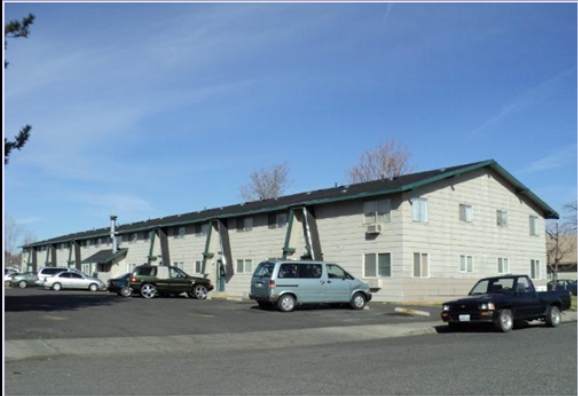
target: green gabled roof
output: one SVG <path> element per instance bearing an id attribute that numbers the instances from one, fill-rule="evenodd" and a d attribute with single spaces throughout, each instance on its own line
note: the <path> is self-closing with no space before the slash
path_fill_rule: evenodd
<path id="1" fill-rule="evenodd" d="M 128 224 L 123 224 L 116 228 L 118 233 L 127 233 L 151 230 L 160 227 L 178 226 L 202 223 L 218 218 L 223 219 L 286 210 L 294 207 L 315 205 L 366 198 L 376 196 L 408 192 L 434 183 L 446 179 L 458 176 L 484 168 L 490 168 L 514 186 L 518 194 L 523 195 L 541 209 L 545 218 L 550 219 L 559 219 L 558 213 L 533 193 L 523 184 L 493 160 L 484 161 L 404 175 L 356 184 L 339 186 L 275 198 L 198 211 Z M 107 237 L 111 231 L 108 227 L 94 230 L 66 235 L 26 245 L 23 247 L 28 247 L 59 243 L 98 237 Z"/>

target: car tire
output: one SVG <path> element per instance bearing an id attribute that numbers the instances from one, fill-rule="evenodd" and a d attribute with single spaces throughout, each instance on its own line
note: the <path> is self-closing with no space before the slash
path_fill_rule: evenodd
<path id="1" fill-rule="evenodd" d="M 280 311 L 283 312 L 290 312 L 294 310 L 295 306 L 295 298 L 294 296 L 289 294 L 284 294 L 286 295 L 281 296 L 277 302 L 277 306 Z"/>
<path id="2" fill-rule="evenodd" d="M 560 309 L 556 306 L 549 306 L 547 310 L 545 318 L 545 322 L 548 327 L 556 327 L 560 324 L 561 320 L 561 316 Z"/>
<path id="3" fill-rule="evenodd" d="M 513 315 L 509 309 L 503 309 L 498 312 L 498 319 L 495 325 L 496 325 L 497 330 L 506 333 L 511 331 L 513 327 L 514 321 Z"/>
<path id="4" fill-rule="evenodd" d="M 154 298 L 157 294 L 157 290 L 155 286 L 152 284 L 150 284 L 146 283 L 148 284 L 143 284 L 140 289 L 140 294 L 143 298 L 148 299 Z"/>
<path id="5" fill-rule="evenodd" d="M 123 297 L 131 297 L 132 295 L 132 288 L 128 287 L 123 287 L 118 294 Z"/>
<path id="6" fill-rule="evenodd" d="M 26 288 L 27 286 L 27 285 L 26 281 L 22 281 L 18 282 L 18 287 L 22 289 Z"/>
<path id="7" fill-rule="evenodd" d="M 94 292 L 98 290 L 98 285 L 94 283 L 91 283 L 88 288 L 90 291 Z"/>
<path id="8" fill-rule="evenodd" d="M 193 287 L 192 293 L 191 293 L 193 298 L 203 300 L 207 298 L 207 296 L 208 290 L 206 286 L 202 284 L 198 284 Z"/>
<path id="9" fill-rule="evenodd" d="M 351 307 L 356 310 L 360 310 L 363 309 L 366 303 L 366 298 L 364 294 L 360 292 L 356 292 L 353 296 L 350 303 Z"/>
<path id="10" fill-rule="evenodd" d="M 55 283 L 52 287 L 52 289 L 56 291 L 60 291 L 62 289 L 62 285 L 59 283 Z"/>

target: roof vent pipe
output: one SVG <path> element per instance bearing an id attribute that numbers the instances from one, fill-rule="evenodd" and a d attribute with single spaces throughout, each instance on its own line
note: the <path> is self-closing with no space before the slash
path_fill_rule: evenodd
<path id="1" fill-rule="evenodd" d="M 110 235 L 112 243 L 112 250 L 113 254 L 116 254 L 118 250 L 118 247 L 116 235 L 116 224 L 117 216 L 115 215 L 110 215 L 111 224 L 111 228 Z"/>

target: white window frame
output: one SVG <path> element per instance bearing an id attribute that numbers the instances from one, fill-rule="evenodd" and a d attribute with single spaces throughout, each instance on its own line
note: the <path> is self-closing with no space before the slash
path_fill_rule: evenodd
<path id="1" fill-rule="evenodd" d="M 102 238 L 97 238 L 96 243 L 96 245 L 95 245 L 98 249 L 102 244 Z"/>
<path id="2" fill-rule="evenodd" d="M 472 255 L 460 255 L 460 263 L 459 272 L 462 273 L 473 273 L 474 261 L 474 259 Z"/>
<path id="3" fill-rule="evenodd" d="M 391 199 L 379 199 L 381 200 L 365 201 L 363 204 L 363 225 L 368 225 L 388 223 L 391 222 Z"/>
<path id="4" fill-rule="evenodd" d="M 497 260 L 497 270 L 498 274 L 511 274 L 510 266 L 510 262 L 509 258 L 502 257 L 498 257 Z"/>
<path id="5" fill-rule="evenodd" d="M 209 223 L 204 223 L 202 224 L 201 225 L 200 232 L 197 232 L 197 228 L 198 224 L 195 225 L 195 236 L 206 236 L 208 231 Z"/>
<path id="6" fill-rule="evenodd" d="M 252 259 L 237 259 L 236 262 L 236 273 L 239 274 L 252 274 L 253 269 L 252 264 Z"/>
<path id="7" fill-rule="evenodd" d="M 538 230 L 538 217 L 534 215 L 530 215 L 529 218 L 530 235 L 533 236 L 537 236 L 539 235 Z"/>
<path id="8" fill-rule="evenodd" d="M 175 261 L 174 263 L 173 261 L 173 267 L 179 268 L 180 269 L 184 271 L 184 262 L 182 261 L 178 261 L 180 262 Z"/>
<path id="9" fill-rule="evenodd" d="M 428 198 L 422 197 L 415 197 L 410 200 L 412 207 L 412 220 L 415 222 L 428 223 Z"/>
<path id="10" fill-rule="evenodd" d="M 363 262 L 363 277 L 367 279 L 372 278 L 392 278 L 392 256 L 391 252 L 385 252 L 375 253 L 367 253 L 363 254 L 362 258 Z M 380 256 L 389 256 L 389 274 L 380 274 L 379 271 L 380 268 L 379 263 Z M 374 270 L 374 274 L 369 274 L 366 270 L 367 260 L 368 256 L 373 256 L 375 261 L 374 263 L 375 267 Z"/>
<path id="11" fill-rule="evenodd" d="M 126 266 L 127 272 L 132 272 L 130 273 L 134 272 L 134 271 L 137 266 L 137 264 L 135 263 L 127 263 Z"/>
<path id="12" fill-rule="evenodd" d="M 459 215 L 460 221 L 467 223 L 473 223 L 473 206 L 470 204 L 465 204 L 461 203 L 460 205 L 459 203 Z"/>
<path id="13" fill-rule="evenodd" d="M 201 260 L 197 260 L 196 262 L 195 260 L 194 273 L 197 274 L 201 274 L 202 268 L 202 262 Z"/>
<path id="14" fill-rule="evenodd" d="M 429 278 L 430 274 L 430 262 L 431 264 L 429 253 L 419 252 L 413 252 L 413 267 L 412 276 L 415 278 Z M 424 275 L 424 265 L 423 261 L 425 257 L 426 261 L 425 268 L 427 273 Z M 416 268 L 418 268 L 420 273 L 416 274 Z M 416 257 L 419 260 L 416 263 Z M 417 263 L 417 267 L 416 266 Z"/>
<path id="15" fill-rule="evenodd" d="M 130 243 L 136 243 L 138 240 L 138 232 L 137 234 L 136 232 L 131 235 L 131 239 Z"/>
<path id="16" fill-rule="evenodd" d="M 251 231 L 253 227 L 253 218 L 251 217 L 244 217 L 243 219 L 242 217 L 243 223 L 243 227 L 241 228 L 237 228 L 237 232 L 244 232 Z"/>
<path id="17" fill-rule="evenodd" d="M 541 260 L 531 259 L 530 262 L 531 267 L 530 269 L 530 273 L 531 279 L 537 280 L 541 280 L 542 279 Z"/>
<path id="18" fill-rule="evenodd" d="M 497 210 L 496 213 L 496 222 L 497 226 L 502 227 L 507 227 L 508 225 L 508 212 L 504 210 Z"/>

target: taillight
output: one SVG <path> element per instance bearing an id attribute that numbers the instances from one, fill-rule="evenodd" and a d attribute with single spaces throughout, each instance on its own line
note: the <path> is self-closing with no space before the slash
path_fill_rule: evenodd
<path id="1" fill-rule="evenodd" d="M 275 287 L 275 282 L 274 280 L 270 280 L 268 286 L 269 289 L 274 289 Z"/>
<path id="2" fill-rule="evenodd" d="M 135 276 L 133 276 L 135 275 L 131 276 L 130 281 L 131 282 L 136 282 L 137 280 Z"/>

